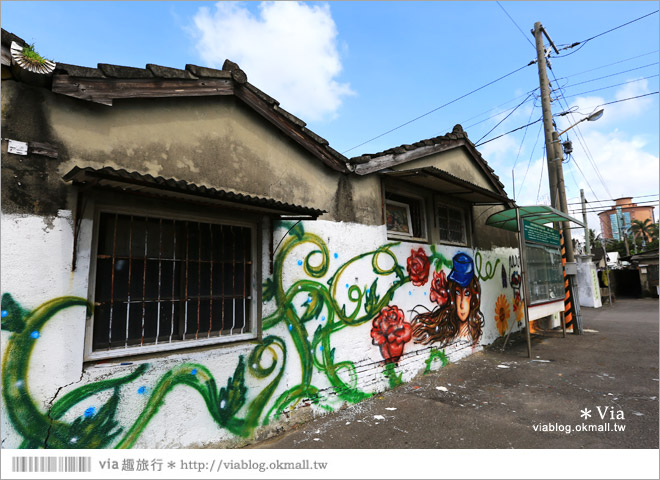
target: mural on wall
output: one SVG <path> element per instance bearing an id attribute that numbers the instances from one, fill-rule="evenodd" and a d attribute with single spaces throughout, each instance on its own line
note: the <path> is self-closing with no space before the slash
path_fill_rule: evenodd
<path id="1" fill-rule="evenodd" d="M 439 273 L 434 272 L 434 279 L 431 285 L 431 292 L 430 297 L 437 305 L 433 310 L 419 313 L 414 316 L 412 320 L 414 338 L 416 343 L 424 344 L 435 343 L 445 346 L 459 338 L 468 339 L 473 345 L 477 344 L 481 336 L 484 323 L 484 317 L 480 310 L 481 298 L 481 288 L 479 280 L 475 272 L 474 263 L 471 257 L 464 253 L 459 253 L 454 256 L 452 263 L 452 269 L 447 277 L 443 270 Z"/>
<path id="2" fill-rule="evenodd" d="M 195 363 L 183 363 L 163 373 L 153 386 L 127 387 L 153 366 L 141 364 L 130 375 L 86 384 L 74 389 L 54 402 L 46 412 L 42 412 L 28 390 L 28 377 L 30 357 L 44 325 L 65 309 L 76 307 L 90 308 L 85 298 L 61 297 L 48 301 L 31 311 L 24 309 L 7 293 L 2 296 L 2 329 L 11 331 L 2 359 L 2 395 L 9 420 L 23 440 L 20 448 L 132 448 L 164 403 L 165 397 L 178 385 L 188 386 L 201 396 L 214 423 L 237 436 L 249 437 L 259 425 L 265 425 L 302 401 L 310 401 L 322 409 L 333 410 L 333 404 L 323 390 L 331 391 L 340 402 L 356 403 L 374 394 L 359 388 L 357 366 L 333 346 L 333 336 L 343 329 L 371 323 L 370 337 L 363 339 L 378 349 L 381 359 L 382 373 L 391 388 L 403 382 L 399 362 L 413 344 L 434 344 L 428 351 L 425 373 L 435 365 L 445 366 L 449 361 L 443 348 L 459 339 L 466 339 L 475 346 L 481 337 L 485 319 L 481 311 L 481 278 L 493 278 L 497 264 L 486 263 L 483 274 L 468 253 L 458 253 L 450 260 L 430 244 L 428 253 L 422 248 L 412 249 L 403 266 L 393 250 L 399 243 L 389 243 L 351 258 L 340 265 L 329 277 L 330 253 L 324 240 L 298 224 L 291 228 L 274 261 L 273 275 L 263 283 L 263 299 L 275 308 L 262 319 L 263 340 L 247 355 L 238 356 L 234 371 L 222 387 L 206 366 Z M 392 304 L 395 293 L 403 286 L 411 284 L 413 288 L 422 288 L 436 307 L 407 319 L 403 304 Z M 116 418 L 116 411 L 131 394 L 148 396 L 146 403 L 130 427 L 121 426 Z M 297 263 L 304 273 L 285 286 L 284 269 L 294 250 L 303 245 L 310 252 Z M 347 279 L 349 268 L 366 261 L 371 265 L 372 282 L 362 285 Z M 99 393 L 108 391 L 112 393 L 102 405 L 96 405 Z M 248 389 L 246 376 L 260 380 L 262 385 Z M 70 422 L 63 420 L 67 412 L 82 414 Z M 277 391 L 287 372 L 286 391 Z M 296 355 L 296 368 L 291 372 L 286 368 Z M 429 285 L 431 266 L 434 271 Z"/>
<path id="3" fill-rule="evenodd" d="M 510 316 L 510 307 L 505 295 L 500 295 L 497 299 L 495 307 L 495 320 L 498 331 L 501 337 L 505 334 L 508 328 L 508 320 Z"/>

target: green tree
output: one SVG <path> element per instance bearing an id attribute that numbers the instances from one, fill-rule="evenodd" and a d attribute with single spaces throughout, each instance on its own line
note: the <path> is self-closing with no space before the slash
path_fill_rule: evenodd
<path id="1" fill-rule="evenodd" d="M 648 240 L 652 239 L 653 235 L 652 235 L 655 225 L 651 220 L 647 218 L 643 221 L 639 220 L 632 220 L 630 229 L 634 235 L 635 241 L 637 238 L 641 238 L 642 245 L 642 249 L 645 249 Z M 657 227 L 655 229 L 657 232 Z"/>

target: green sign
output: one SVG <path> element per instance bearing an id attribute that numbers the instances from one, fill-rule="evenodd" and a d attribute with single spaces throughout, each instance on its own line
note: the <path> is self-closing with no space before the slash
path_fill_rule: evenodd
<path id="1" fill-rule="evenodd" d="M 529 242 L 539 243 L 552 246 L 560 247 L 561 243 L 560 239 L 560 235 L 558 231 L 548 227 L 527 221 L 523 219 L 524 239 Z"/>

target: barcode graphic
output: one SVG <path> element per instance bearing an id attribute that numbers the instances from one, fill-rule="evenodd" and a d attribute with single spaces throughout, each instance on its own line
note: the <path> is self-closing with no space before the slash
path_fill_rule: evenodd
<path id="1" fill-rule="evenodd" d="M 78 456 L 74 457 L 55 457 L 33 456 L 12 457 L 12 472 L 91 472 L 91 457 Z"/>

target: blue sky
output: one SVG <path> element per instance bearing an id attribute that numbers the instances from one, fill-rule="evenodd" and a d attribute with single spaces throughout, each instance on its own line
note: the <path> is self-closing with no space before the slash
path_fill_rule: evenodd
<path id="1" fill-rule="evenodd" d="M 332 147 L 350 157 L 445 134 L 460 122 L 473 142 L 484 141 L 541 118 L 537 65 L 526 66 L 536 55 L 530 31 L 537 20 L 542 23 L 559 49 L 595 36 L 658 10 L 658 2 L 488 2 L 279 2 L 275 3 L 155 2 L 1 2 L 2 27 L 34 44 L 41 54 L 56 61 L 87 66 L 105 63 L 142 67 L 148 63 L 183 68 L 187 63 L 218 67 L 229 57 L 246 71 L 249 81 L 279 100 L 282 107 L 301 117 L 313 131 L 326 138 Z M 658 150 L 658 76 L 658 46 L 660 42 L 658 12 L 552 56 L 552 85 L 558 87 L 552 113 L 573 112 L 555 119 L 561 131 L 584 117 L 600 104 L 624 100 L 604 107 L 605 115 L 597 122 L 585 122 L 561 137 L 573 141 L 574 155 L 563 165 L 569 203 L 578 202 L 581 187 L 590 202 L 628 196 L 657 204 L 659 171 Z M 515 164 L 516 198 L 520 204 L 548 203 L 548 186 L 540 122 L 478 147 L 506 186 L 507 193 L 513 196 L 512 173 Z M 448 103 L 523 66 L 522 70 L 444 107 Z M 421 116 L 425 116 L 372 141 L 367 141 Z M 596 215 L 589 215 L 590 227 L 600 230 Z"/>

